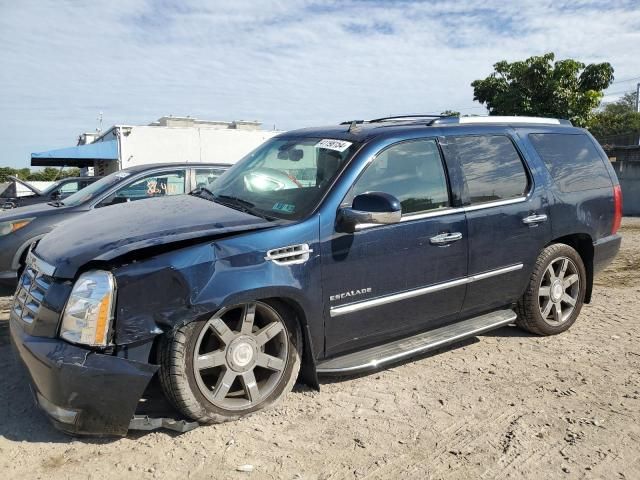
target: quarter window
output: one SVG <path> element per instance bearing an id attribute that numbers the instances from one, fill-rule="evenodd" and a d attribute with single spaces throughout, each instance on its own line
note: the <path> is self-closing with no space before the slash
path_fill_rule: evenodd
<path id="1" fill-rule="evenodd" d="M 446 178 L 441 157 L 435 140 L 418 140 L 404 142 L 394 145 L 381 152 L 367 168 L 360 178 L 356 182 L 345 199 L 346 204 L 351 205 L 354 197 L 363 193 L 376 191 L 388 193 L 399 199 L 401 203 L 403 215 L 449 207 L 449 199 Z"/>
<path id="2" fill-rule="evenodd" d="M 455 148 L 465 179 L 466 186 L 471 204 L 476 204 L 517 198 L 526 194 L 529 182 L 523 163 L 511 140 L 507 137 L 498 135 L 491 136 L 469 136 L 448 138 L 448 142 Z"/>
<path id="3" fill-rule="evenodd" d="M 529 138 L 535 149 L 545 164 L 561 192 L 570 192 L 607 187 L 611 187 L 611 181 L 602 158 L 593 143 L 586 135 L 580 134 L 576 135 L 560 134 L 530 134 Z"/>

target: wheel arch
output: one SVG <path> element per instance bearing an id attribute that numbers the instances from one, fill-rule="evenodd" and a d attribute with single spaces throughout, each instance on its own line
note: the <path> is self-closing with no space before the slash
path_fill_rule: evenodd
<path id="1" fill-rule="evenodd" d="M 593 285 L 594 269 L 593 265 L 594 253 L 593 240 L 591 236 L 585 233 L 577 233 L 557 238 L 550 242 L 549 245 L 562 243 L 574 248 L 580 256 L 584 264 L 587 276 L 587 282 L 584 303 L 590 303 L 592 294 Z"/>

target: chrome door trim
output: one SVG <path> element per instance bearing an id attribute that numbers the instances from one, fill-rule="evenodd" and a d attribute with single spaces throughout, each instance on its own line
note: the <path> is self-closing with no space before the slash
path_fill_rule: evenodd
<path id="1" fill-rule="evenodd" d="M 410 214 L 402 217 L 400 223 L 455 214 L 460 213 L 465 213 L 485 209 L 503 206 L 525 202 L 529 200 L 530 196 L 525 196 L 512 199 L 496 201 L 462 207 L 442 209 L 422 213 Z M 382 227 L 396 224 L 383 225 L 379 224 L 361 224 L 356 227 L 357 231 L 367 230 L 371 228 Z"/>
<path id="2" fill-rule="evenodd" d="M 522 269 L 524 265 L 521 263 L 465 277 L 458 279 L 429 286 L 388 295 L 358 302 L 332 307 L 330 309 L 330 316 L 335 317 L 374 307 L 408 299 L 471 283 Z"/>

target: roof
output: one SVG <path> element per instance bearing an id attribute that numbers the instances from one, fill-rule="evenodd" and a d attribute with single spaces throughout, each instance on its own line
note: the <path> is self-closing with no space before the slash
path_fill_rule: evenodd
<path id="1" fill-rule="evenodd" d="M 377 137 L 385 135 L 391 136 L 411 130 L 418 130 L 422 129 L 426 132 L 437 127 L 442 132 L 452 129 L 464 129 L 473 130 L 494 128 L 498 126 L 505 126 L 514 128 L 525 127 L 546 127 L 554 129 L 575 129 L 570 122 L 563 120 L 534 117 L 493 117 L 489 116 L 477 117 L 443 117 L 435 115 L 431 116 L 409 116 L 391 117 L 367 121 L 358 120 L 337 125 L 299 129 L 280 134 L 279 137 L 293 138 L 300 137 L 334 138 L 354 142 L 365 142 Z"/>
<path id="2" fill-rule="evenodd" d="M 231 167 L 231 164 L 218 163 L 204 162 L 182 162 L 178 163 L 169 162 L 163 163 L 145 164 L 137 165 L 125 168 L 119 171 L 137 172 L 144 171 L 157 168 L 174 167 L 214 167 L 227 168 Z"/>
<path id="3" fill-rule="evenodd" d="M 110 141 L 102 141 L 78 146 L 33 153 L 31 155 L 31 166 L 60 166 L 62 162 L 65 166 L 75 166 L 80 167 L 96 160 L 109 160 L 113 161 L 118 159 L 118 148 L 116 140 Z"/>

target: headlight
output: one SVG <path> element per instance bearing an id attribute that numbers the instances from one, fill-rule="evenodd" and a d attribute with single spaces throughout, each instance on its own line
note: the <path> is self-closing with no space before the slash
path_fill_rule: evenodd
<path id="1" fill-rule="evenodd" d="M 24 218 L 26 219 L 13 220 L 15 221 L 1 222 L 0 225 L 0 236 L 8 235 L 8 234 L 12 233 L 29 224 L 34 218 Z"/>
<path id="2" fill-rule="evenodd" d="M 70 342 L 83 344 L 91 346 L 106 346 L 108 342 L 108 336 L 113 318 L 113 311 L 115 303 L 115 283 L 112 273 L 105 271 L 96 270 L 82 274 L 73 287 L 71 294 L 64 311 L 60 333 L 60 337 Z"/>

